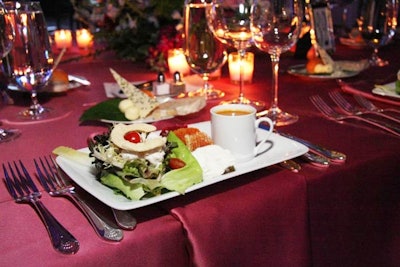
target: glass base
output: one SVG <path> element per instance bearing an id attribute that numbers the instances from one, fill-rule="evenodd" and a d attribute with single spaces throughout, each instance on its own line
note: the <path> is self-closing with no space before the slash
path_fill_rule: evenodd
<path id="1" fill-rule="evenodd" d="M 256 100 L 252 100 L 244 97 L 241 97 L 231 100 L 222 101 L 221 104 L 244 104 L 253 106 L 257 111 L 258 112 L 264 108 L 265 108 L 265 103 L 264 101 Z"/>
<path id="2" fill-rule="evenodd" d="M 49 118 L 47 117 L 51 116 L 52 110 L 48 108 L 46 108 L 38 104 L 39 105 L 33 105 L 28 108 L 28 109 L 21 111 L 17 116 L 23 120 L 39 120 Z"/>
<path id="3" fill-rule="evenodd" d="M 275 126 L 283 126 L 292 124 L 298 121 L 299 117 L 296 115 L 290 114 L 281 110 L 282 109 L 276 108 L 278 109 L 271 109 L 263 111 L 257 113 L 257 116 L 260 117 L 264 116 L 269 118 L 273 121 Z"/>
<path id="4" fill-rule="evenodd" d="M 13 118 L 2 120 L 9 124 L 19 125 L 23 125 L 37 123 L 42 123 L 54 121 L 64 118 L 70 115 L 73 111 L 68 111 L 61 109 L 54 110 L 50 108 L 42 107 L 41 105 L 40 112 L 37 110 L 31 107 L 16 114 L 17 115 Z"/>
<path id="5" fill-rule="evenodd" d="M 210 99 L 211 100 L 215 99 L 219 99 L 225 96 L 225 93 L 220 90 L 216 89 L 211 89 L 203 90 L 205 89 L 201 89 L 191 92 L 189 92 L 188 95 L 189 97 L 200 96 L 205 96 L 206 99 Z"/>
<path id="6" fill-rule="evenodd" d="M 0 128 L 0 143 L 8 142 L 17 138 L 21 135 L 21 132 L 17 129 L 6 129 Z"/>

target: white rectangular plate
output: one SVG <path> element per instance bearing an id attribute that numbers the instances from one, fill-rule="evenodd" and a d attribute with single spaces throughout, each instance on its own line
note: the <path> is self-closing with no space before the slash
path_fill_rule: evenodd
<path id="1" fill-rule="evenodd" d="M 153 204 L 164 200 L 179 196 L 178 192 L 170 192 L 147 199 L 136 201 L 130 200 L 123 196 L 114 194 L 113 190 L 100 183 L 95 177 L 95 170 L 93 166 L 86 166 L 67 159 L 60 156 L 56 160 L 62 169 L 80 186 L 89 193 L 110 207 L 121 210 L 130 210 Z M 212 179 L 208 179 L 187 189 L 186 193 L 241 175 L 253 171 L 276 164 L 283 161 L 300 156 L 308 151 L 307 147 L 299 143 L 273 133 L 270 137 L 270 141 L 265 144 L 267 151 L 264 153 L 247 162 L 239 163 L 235 164 L 235 171 L 233 172 L 218 176 Z M 211 131 L 211 126 L 209 121 L 190 125 L 190 127 L 195 127 L 204 132 L 210 135 Z M 266 135 L 266 131 L 261 129 L 257 129 L 257 135 L 259 139 Z M 89 149 L 85 148 L 80 150 L 89 153 Z"/>

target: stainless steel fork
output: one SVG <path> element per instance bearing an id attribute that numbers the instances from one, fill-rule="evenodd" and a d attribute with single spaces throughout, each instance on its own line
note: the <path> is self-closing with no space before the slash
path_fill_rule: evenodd
<path id="1" fill-rule="evenodd" d="M 341 114 L 332 109 L 319 95 L 314 95 L 310 97 L 311 101 L 318 110 L 329 119 L 334 120 L 340 122 L 350 119 L 355 120 L 359 120 L 374 126 L 391 133 L 397 136 L 400 136 L 400 131 L 396 128 L 392 128 L 373 120 L 364 118 L 356 115 L 347 115 Z"/>
<path id="2" fill-rule="evenodd" d="M 21 161 L 19 161 L 19 166 L 14 160 L 13 164 L 9 163 L 7 165 L 3 164 L 2 165 L 5 177 L 5 183 L 11 195 L 17 203 L 31 203 L 39 214 L 42 220 L 45 225 L 51 240 L 54 249 L 64 254 L 74 254 L 78 251 L 80 246 L 75 237 L 62 226 L 48 210 L 40 200 L 41 194 L 31 178 L 25 167 Z"/>
<path id="3" fill-rule="evenodd" d="M 121 241 L 123 238 L 123 231 L 110 226 L 91 209 L 80 197 L 75 191 L 75 187 L 67 183 L 65 177 L 52 157 L 39 158 L 38 160 L 34 159 L 34 163 L 36 168 L 39 180 L 44 188 L 52 197 L 63 196 L 68 196 L 83 212 L 98 236 L 108 241 Z"/>
<path id="4" fill-rule="evenodd" d="M 329 93 L 329 94 L 332 99 L 345 113 L 350 114 L 356 115 L 371 114 L 379 116 L 395 122 L 400 124 L 400 119 L 394 117 L 374 110 L 362 110 L 348 102 L 340 93 L 339 91 L 335 90 L 330 92 Z"/>
<path id="5" fill-rule="evenodd" d="M 354 95 L 354 97 L 359 104 L 364 107 L 368 110 L 382 113 L 385 112 L 391 112 L 400 114 L 400 109 L 391 108 L 387 108 L 383 109 L 376 106 L 370 101 L 368 100 L 364 97 L 360 95 Z"/>

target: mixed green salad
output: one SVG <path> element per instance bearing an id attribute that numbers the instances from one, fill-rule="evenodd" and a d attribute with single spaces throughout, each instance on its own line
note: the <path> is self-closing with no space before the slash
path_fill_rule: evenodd
<path id="1" fill-rule="evenodd" d="M 93 163 L 97 171 L 97 177 L 101 183 L 113 189 L 118 194 L 122 194 L 128 198 L 134 200 L 138 200 L 148 198 L 162 194 L 169 191 L 175 191 L 183 194 L 187 188 L 202 181 L 202 169 L 196 159 L 182 141 L 171 131 L 164 133 L 165 136 L 153 136 L 148 132 L 135 129 L 123 126 L 123 130 L 115 134 L 117 125 L 107 133 L 101 134 L 96 136 L 89 142 L 90 156 L 94 159 Z M 158 145 L 151 146 L 146 150 L 147 143 L 157 143 Z M 166 142 L 158 144 L 160 138 L 164 138 Z"/>

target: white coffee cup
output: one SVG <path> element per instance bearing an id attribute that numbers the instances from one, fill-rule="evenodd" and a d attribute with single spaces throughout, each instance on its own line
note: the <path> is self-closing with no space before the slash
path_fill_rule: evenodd
<path id="1" fill-rule="evenodd" d="M 263 151 L 263 144 L 269 139 L 274 127 L 272 120 L 266 117 L 256 119 L 256 109 L 250 105 L 240 104 L 227 104 L 213 107 L 210 111 L 211 115 L 211 132 L 212 138 L 215 144 L 231 151 L 237 161 L 242 162 L 247 161 L 252 159 Z M 265 122 L 269 124 L 269 129 L 266 135 L 262 140 L 257 140 L 256 130 L 261 122 Z"/>

